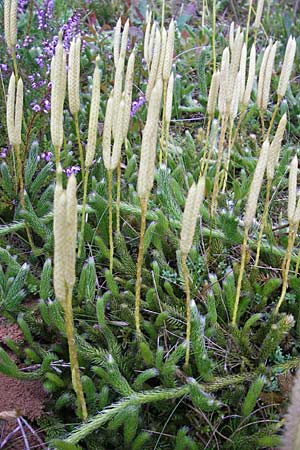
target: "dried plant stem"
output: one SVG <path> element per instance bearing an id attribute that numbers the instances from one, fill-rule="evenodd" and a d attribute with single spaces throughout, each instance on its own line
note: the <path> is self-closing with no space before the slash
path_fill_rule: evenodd
<path id="1" fill-rule="evenodd" d="M 78 113 L 75 113 L 74 116 L 75 125 L 77 141 L 78 145 L 80 162 L 82 177 L 82 181 L 84 181 L 84 156 L 83 149 L 80 136 L 79 122 L 78 117 Z"/>
<path id="2" fill-rule="evenodd" d="M 80 377 L 80 373 L 77 355 L 77 352 L 75 344 L 73 312 L 72 307 L 72 289 L 67 288 L 67 292 L 66 299 L 64 306 L 65 316 L 65 321 L 66 333 L 68 342 L 70 362 L 72 374 L 72 380 L 73 386 L 77 396 L 78 406 L 80 407 L 82 418 L 85 421 L 87 418 L 87 410 L 84 396 Z"/>
<path id="3" fill-rule="evenodd" d="M 113 237 L 113 207 L 112 202 L 113 204 L 112 193 L 112 170 L 108 170 L 108 193 L 109 213 L 109 237 L 110 253 L 109 264 L 109 268 L 112 274 L 113 266 L 113 256 L 114 252 Z"/>
<path id="4" fill-rule="evenodd" d="M 12 56 L 14 72 L 16 81 L 17 84 L 18 80 L 18 69 L 16 55 L 15 50 L 14 48 L 11 52 L 11 56 Z"/>
<path id="5" fill-rule="evenodd" d="M 168 84 L 166 80 L 163 83 L 163 107 L 162 124 L 161 135 L 160 144 L 160 148 L 159 163 L 161 166 L 163 158 L 163 154 L 167 155 L 166 156 L 165 159 L 167 160 L 168 137 L 167 135 L 166 124 L 166 110 L 167 92 L 167 88 Z"/>
<path id="6" fill-rule="evenodd" d="M 187 255 L 182 255 L 182 272 L 184 281 L 186 297 L 186 322 L 187 320 L 186 329 L 186 346 L 185 363 L 185 367 L 187 368 L 189 364 L 190 350 L 190 345 L 191 325 L 191 321 L 190 300 L 190 290 L 189 277 L 189 273 L 187 265 Z"/>
<path id="7" fill-rule="evenodd" d="M 117 189 L 116 208 L 116 229 L 117 233 L 120 233 L 120 211 L 121 191 L 121 161 L 119 160 L 117 167 Z"/>
<path id="8" fill-rule="evenodd" d="M 233 124 L 233 120 L 231 120 L 230 123 L 228 148 L 226 161 L 225 168 L 223 184 L 222 189 L 222 193 L 225 193 L 227 183 L 229 167 L 230 163 L 231 152 L 232 146 L 232 138 Z"/>
<path id="9" fill-rule="evenodd" d="M 78 248 L 78 258 L 80 258 L 82 251 L 84 243 L 84 237 L 85 219 L 87 200 L 87 194 L 88 180 L 89 172 L 87 167 L 84 175 L 83 190 L 83 202 L 82 206 L 81 225 L 80 236 Z"/>
<path id="10" fill-rule="evenodd" d="M 289 227 L 288 244 L 286 254 L 286 259 L 285 266 L 283 270 L 283 282 L 281 294 L 274 311 L 274 315 L 277 315 L 278 313 L 285 296 L 288 284 L 288 277 L 289 269 L 291 261 L 292 250 L 294 242 L 294 236 L 296 232 L 297 231 L 293 232 L 293 225 L 290 225 Z"/>
<path id="11" fill-rule="evenodd" d="M 243 241 L 242 248 L 241 263 L 239 273 L 238 281 L 237 285 L 235 302 L 233 311 L 232 320 L 232 326 L 235 327 L 237 322 L 237 318 L 239 302 L 240 301 L 241 289 L 244 271 L 245 267 L 247 248 L 249 230 L 249 226 L 245 227 Z"/>
<path id="12" fill-rule="evenodd" d="M 135 294 L 135 319 L 136 331 L 138 339 L 142 338 L 141 337 L 140 318 L 140 301 L 142 278 L 142 268 L 144 252 L 144 239 L 146 228 L 147 199 L 141 197 L 140 201 L 141 205 L 141 221 L 140 238 L 138 255 L 137 264 L 136 285 Z"/>
<path id="13" fill-rule="evenodd" d="M 166 138 L 165 155 L 165 164 L 167 167 L 168 154 L 168 150 L 169 136 L 170 124 L 171 123 L 167 122 L 166 127 Z"/>
<path id="14" fill-rule="evenodd" d="M 263 233 L 266 226 L 267 218 L 269 209 L 270 195 L 272 180 L 268 179 L 267 183 L 266 196 L 265 201 L 263 214 L 261 222 L 260 230 L 257 245 L 257 249 L 255 263 L 255 268 L 258 264 L 260 255 L 260 251 L 262 242 Z"/>
<path id="15" fill-rule="evenodd" d="M 281 99 L 282 98 L 278 96 L 277 102 L 272 115 L 268 130 L 267 135 L 268 138 L 270 134 L 273 126 L 274 122 L 276 116 L 280 105 Z"/>
<path id="16" fill-rule="evenodd" d="M 202 160 L 200 170 L 200 176 L 202 176 L 204 172 L 204 167 L 205 169 L 206 164 L 208 164 L 208 157 L 207 152 L 209 145 L 209 139 L 210 131 L 211 127 L 212 117 L 213 116 L 209 115 L 207 126 L 205 144 L 204 146 Z"/>
<path id="17" fill-rule="evenodd" d="M 247 21 L 246 29 L 246 33 L 245 38 L 246 48 L 248 48 L 248 42 L 249 30 L 251 18 L 252 6 L 253 0 L 249 0 L 249 5 Z"/>
<path id="18" fill-rule="evenodd" d="M 211 211 L 211 217 L 213 218 L 217 205 L 217 200 L 219 188 L 219 184 L 220 170 L 222 158 L 223 149 L 225 138 L 227 128 L 228 116 L 224 116 L 226 117 L 222 117 L 221 133 L 220 136 L 219 143 L 217 160 L 216 167 L 216 171 L 214 180 L 214 184 L 212 200 Z"/>
<path id="19" fill-rule="evenodd" d="M 216 0 L 213 0 L 212 23 L 212 43 L 213 61 L 213 70 L 215 73 L 216 69 Z"/>

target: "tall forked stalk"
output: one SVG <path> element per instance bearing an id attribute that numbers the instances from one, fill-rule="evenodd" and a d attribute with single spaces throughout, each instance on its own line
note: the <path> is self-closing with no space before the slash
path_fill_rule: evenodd
<path id="1" fill-rule="evenodd" d="M 246 48 L 248 48 L 248 44 L 249 30 L 251 18 L 252 6 L 253 0 L 249 0 L 249 4 L 248 13 L 246 29 L 246 34 L 245 38 Z"/>
<path id="2" fill-rule="evenodd" d="M 182 255 L 182 272 L 184 280 L 185 289 L 186 297 L 186 322 L 187 320 L 186 329 L 186 342 L 187 348 L 186 346 L 185 363 L 185 367 L 187 368 L 189 364 L 190 351 L 190 347 L 191 325 L 191 318 L 190 299 L 191 301 L 190 294 L 189 273 L 189 271 L 187 265 L 187 255 Z"/>
<path id="3" fill-rule="evenodd" d="M 136 331 L 138 339 L 142 338 L 141 337 L 140 318 L 140 298 L 141 294 L 142 274 L 142 269 L 144 253 L 144 241 L 146 226 L 146 221 L 147 205 L 148 199 L 144 198 L 140 198 L 141 208 L 141 221 L 140 238 L 138 255 L 137 264 L 136 283 L 135 296 L 135 319 Z"/>
<path id="4" fill-rule="evenodd" d="M 267 182 L 266 196 L 265 201 L 263 214 L 260 229 L 257 245 L 257 249 L 255 263 L 255 267 L 257 267 L 259 260 L 263 234 L 264 230 L 266 226 L 270 200 L 270 194 L 272 183 L 272 179 L 268 179 Z"/>
<path id="5" fill-rule="evenodd" d="M 114 252 L 113 237 L 113 208 L 112 201 L 113 203 L 112 194 L 112 170 L 108 170 L 108 191 L 109 211 L 109 241 L 110 249 L 109 267 L 112 274 L 113 266 L 113 256 Z"/>
<path id="6" fill-rule="evenodd" d="M 236 296 L 234 306 L 232 318 L 232 326 L 236 327 L 237 321 L 237 317 L 240 298 L 241 292 L 242 283 L 244 272 L 246 260 L 247 247 L 249 231 L 249 227 L 247 226 L 246 225 L 244 232 L 243 242 L 242 247 L 241 264 L 240 267 L 238 280 L 236 292 Z"/>
<path id="7" fill-rule="evenodd" d="M 281 99 L 278 95 L 278 97 L 277 102 L 273 112 L 269 126 L 267 133 L 267 137 L 269 137 L 270 134 L 274 123 L 275 118 L 279 108 Z"/>
<path id="8" fill-rule="evenodd" d="M 294 240 L 294 233 L 296 234 L 297 230 L 296 229 L 293 233 L 293 225 L 289 225 L 288 247 L 287 245 L 286 260 L 285 266 L 283 269 L 283 276 L 282 274 L 283 282 L 281 294 L 274 311 L 274 315 L 277 315 L 278 313 L 285 296 L 288 284 L 288 277 L 291 259 L 292 251 Z"/>
<path id="9" fill-rule="evenodd" d="M 211 209 L 211 216 L 213 219 L 217 205 L 217 200 L 219 189 L 219 182 L 221 163 L 222 159 L 223 147 L 224 145 L 226 132 L 227 128 L 228 116 L 223 116 L 222 119 L 221 131 L 219 143 L 217 160 L 216 167 L 216 171 L 214 181 Z"/>
<path id="10" fill-rule="evenodd" d="M 77 397 L 78 405 L 81 411 L 81 415 L 84 422 L 87 418 L 87 410 L 80 377 L 80 372 L 77 355 L 77 352 L 75 344 L 75 340 L 74 325 L 72 305 L 72 290 L 69 288 L 67 288 L 66 303 L 64 304 L 65 320 L 66 332 L 68 343 L 70 360 L 70 364 L 72 373 L 72 383 Z"/>

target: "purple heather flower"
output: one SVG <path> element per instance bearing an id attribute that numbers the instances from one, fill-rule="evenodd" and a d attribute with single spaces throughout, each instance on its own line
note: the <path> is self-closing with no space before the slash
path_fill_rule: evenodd
<path id="1" fill-rule="evenodd" d="M 73 174 L 75 174 L 75 175 L 81 170 L 79 166 L 73 166 L 69 167 L 65 169 L 65 174 L 66 172 L 67 177 L 69 177 Z"/>
<path id="2" fill-rule="evenodd" d="M 6 64 L 0 64 L 0 68 L 3 72 L 7 72 L 8 70 L 8 65 Z"/>
<path id="3" fill-rule="evenodd" d="M 41 108 L 38 104 L 33 104 L 35 105 L 31 108 L 36 112 L 38 112 L 42 109 Z"/>
<path id="4" fill-rule="evenodd" d="M 46 152 L 42 152 L 39 156 L 38 154 L 37 159 L 39 161 L 42 159 L 48 162 L 50 161 L 53 155 L 54 154 L 50 151 Z"/>
<path id="5" fill-rule="evenodd" d="M 138 100 L 132 102 L 131 111 L 131 117 L 133 117 L 143 105 L 145 102 L 145 96 L 141 95 L 142 96 L 139 96 Z"/>
<path id="6" fill-rule="evenodd" d="M 8 148 L 4 147 L 1 149 L 0 156 L 2 158 L 6 158 L 8 150 Z"/>

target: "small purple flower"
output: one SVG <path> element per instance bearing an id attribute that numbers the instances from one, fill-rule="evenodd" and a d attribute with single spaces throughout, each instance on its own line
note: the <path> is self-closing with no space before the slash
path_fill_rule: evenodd
<path id="1" fill-rule="evenodd" d="M 131 111 L 130 115 L 133 117 L 143 105 L 145 102 L 145 96 L 141 95 L 142 96 L 139 96 L 138 100 L 132 102 Z"/>
<path id="2" fill-rule="evenodd" d="M 65 169 L 65 174 L 66 172 L 67 177 L 69 177 L 73 174 L 75 174 L 75 175 L 81 170 L 79 166 L 73 166 L 69 167 Z"/>
<path id="3" fill-rule="evenodd" d="M 37 159 L 39 161 L 42 159 L 48 162 L 50 161 L 53 155 L 54 154 L 50 151 L 46 152 L 42 152 L 39 156 L 38 154 Z"/>
<path id="4" fill-rule="evenodd" d="M 8 65 L 6 64 L 0 64 L 0 68 L 3 72 L 7 72 L 8 70 Z"/>
<path id="5" fill-rule="evenodd" d="M 37 104 L 35 104 L 32 108 L 35 112 L 39 112 L 41 109 L 41 107 Z"/>
<path id="6" fill-rule="evenodd" d="M 8 148 L 4 147 L 1 149 L 0 156 L 2 158 L 6 158 L 7 156 Z"/>

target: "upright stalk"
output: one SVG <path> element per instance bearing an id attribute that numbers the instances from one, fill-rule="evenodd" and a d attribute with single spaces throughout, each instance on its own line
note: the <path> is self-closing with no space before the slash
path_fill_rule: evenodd
<path id="1" fill-rule="evenodd" d="M 234 146 L 236 139 L 238 135 L 238 133 L 240 129 L 241 125 L 246 113 L 246 107 L 244 107 L 242 106 L 241 112 L 239 118 L 232 141 L 232 147 Z"/>
<path id="2" fill-rule="evenodd" d="M 225 167 L 224 179 L 223 180 L 222 193 L 224 193 L 226 189 L 227 182 L 228 176 L 229 167 L 230 163 L 231 152 L 232 144 L 232 136 L 233 124 L 233 120 L 230 120 L 230 127 L 229 136 L 228 149 Z"/>
<path id="3" fill-rule="evenodd" d="M 213 60 L 213 69 L 214 73 L 216 70 L 216 0 L 213 0 L 213 8 L 212 27 L 212 42 Z"/>
<path id="4" fill-rule="evenodd" d="M 206 135 L 205 144 L 203 152 L 202 160 L 200 170 L 200 176 L 203 175 L 204 169 L 206 163 L 207 155 L 207 151 L 209 143 L 209 138 L 211 125 L 212 119 L 212 115 L 209 115 L 207 126 Z"/>
<path id="5" fill-rule="evenodd" d="M 82 178 L 82 181 L 84 181 L 84 156 L 83 149 L 80 136 L 79 123 L 78 117 L 78 113 L 75 113 L 74 116 L 75 125 L 77 141 L 78 145 L 80 162 Z"/>
<path id="6" fill-rule="evenodd" d="M 65 324 L 69 350 L 70 363 L 72 376 L 72 382 L 74 389 L 76 393 L 78 405 L 80 409 L 82 418 L 85 421 L 87 418 L 87 410 L 81 382 L 79 365 L 78 362 L 77 352 L 75 344 L 75 340 L 74 325 L 72 305 L 72 290 L 69 288 L 67 288 L 67 292 L 66 301 L 64 305 L 65 317 Z"/>
<path id="7" fill-rule="evenodd" d="M 189 277 L 189 273 L 187 265 L 187 255 L 182 255 L 182 272 L 184 280 L 185 289 L 186 297 L 186 319 L 187 323 L 186 328 L 186 345 L 185 366 L 187 368 L 189 364 L 190 351 L 190 347 L 191 325 L 191 320 L 190 299 L 190 290 Z"/>
<path id="8" fill-rule="evenodd" d="M 246 46 L 247 49 L 248 47 L 248 43 L 249 31 L 251 16 L 252 6 L 253 0 L 249 0 L 249 5 L 247 21 L 246 32 L 245 40 Z"/>
<path id="9" fill-rule="evenodd" d="M 116 229 L 117 233 L 120 233 L 120 211 L 121 191 L 121 160 L 119 160 L 117 167 L 117 189 L 116 208 Z"/>
<path id="10" fill-rule="evenodd" d="M 17 84 L 18 80 L 18 69 L 16 55 L 15 49 L 14 48 L 11 52 L 11 56 L 12 56 L 14 72 L 16 81 Z"/>
<path id="11" fill-rule="evenodd" d="M 81 227 L 79 243 L 78 250 L 78 258 L 80 258 L 82 251 L 84 243 L 84 238 L 85 218 L 87 200 L 87 196 L 88 178 L 89 175 L 88 168 L 86 168 L 85 175 L 84 174 L 83 194 L 82 214 L 81 217 Z"/>
<path id="12" fill-rule="evenodd" d="M 216 171 L 214 180 L 214 184 L 212 200 L 211 211 L 211 216 L 213 219 L 217 204 L 217 200 L 219 188 L 219 182 L 220 172 L 222 157 L 223 149 L 225 138 L 227 128 L 228 116 L 224 116 L 226 117 L 222 117 L 221 133 L 219 143 L 218 153 L 216 167 Z"/>
<path id="13" fill-rule="evenodd" d="M 277 315 L 278 313 L 285 296 L 288 284 L 288 277 L 292 251 L 294 241 L 293 234 L 293 227 L 291 224 L 289 227 L 288 245 L 286 255 L 286 263 L 283 272 L 283 282 L 281 294 L 280 298 L 278 301 L 274 311 L 274 315 Z"/>
<path id="14" fill-rule="evenodd" d="M 113 235 L 113 206 L 112 201 L 113 203 L 112 194 L 112 170 L 108 170 L 108 190 L 109 210 L 109 234 L 110 254 L 109 265 L 110 271 L 112 274 L 113 266 L 113 256 L 114 252 Z"/>
<path id="15" fill-rule="evenodd" d="M 270 134 L 274 123 L 275 118 L 277 114 L 280 104 L 281 98 L 278 96 L 277 102 L 272 115 L 268 130 L 267 135 L 268 138 Z"/>
<path id="16" fill-rule="evenodd" d="M 138 339 L 142 338 L 141 337 L 140 318 L 140 301 L 142 278 L 142 270 L 144 251 L 144 239 L 146 227 L 147 199 L 145 198 L 140 198 L 141 206 L 141 221 L 140 238 L 138 255 L 137 264 L 136 285 L 135 294 L 135 317 L 136 331 Z"/>
<path id="17" fill-rule="evenodd" d="M 244 235 L 242 247 L 241 263 L 239 273 L 238 281 L 237 285 L 235 302 L 233 311 L 232 320 L 232 326 L 235 327 L 237 323 L 237 317 L 240 298 L 241 293 L 241 289 L 246 260 L 247 244 L 248 241 L 249 227 L 246 227 L 244 231 Z"/>
<path id="18" fill-rule="evenodd" d="M 260 111 L 261 126 L 262 138 L 263 142 L 265 139 L 265 125 L 264 116 L 264 112 L 265 111 L 261 110 Z"/>
<path id="19" fill-rule="evenodd" d="M 260 229 L 257 245 L 257 249 L 255 263 L 255 267 L 257 267 L 259 260 L 263 234 L 264 230 L 266 226 L 267 218 L 269 209 L 270 195 L 271 188 L 272 184 L 272 179 L 268 179 L 267 182 L 267 186 L 266 195 L 263 214 Z"/>

